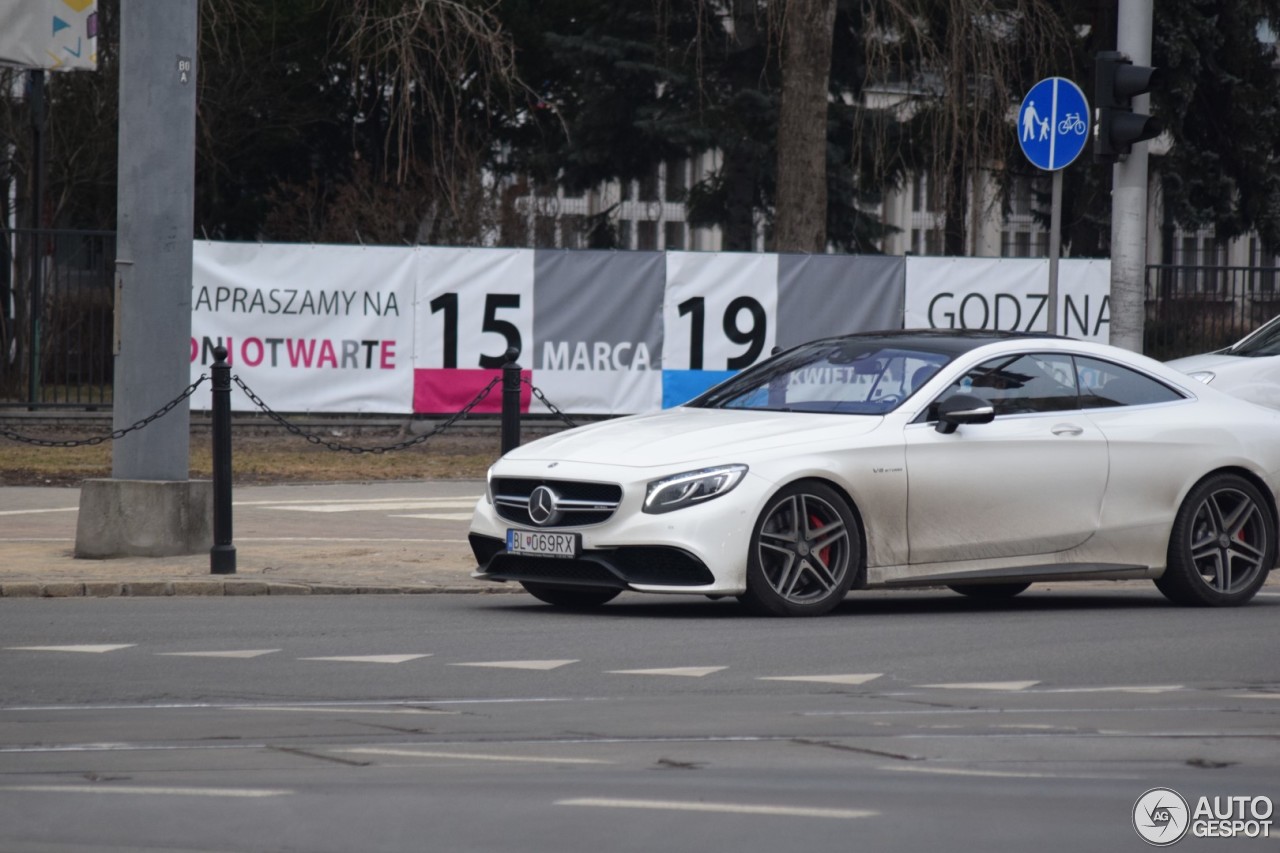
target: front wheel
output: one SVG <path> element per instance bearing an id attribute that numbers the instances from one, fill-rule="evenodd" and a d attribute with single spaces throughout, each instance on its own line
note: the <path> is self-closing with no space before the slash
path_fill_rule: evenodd
<path id="1" fill-rule="evenodd" d="M 521 581 L 521 585 L 534 597 L 543 602 L 562 607 L 576 609 L 586 609 L 603 605 L 619 595 L 621 590 L 605 588 L 568 586 L 533 582 Z"/>
<path id="2" fill-rule="evenodd" d="M 1268 573 L 1276 562 L 1276 524 L 1268 503 L 1253 484 L 1241 476 L 1223 473 L 1211 476 L 1194 487 L 1177 513 L 1170 537 L 1165 573 L 1154 582 L 1160 591 L 1174 603 L 1195 606 L 1235 606 L 1248 602 L 1265 581 Z"/>
<path id="3" fill-rule="evenodd" d="M 1012 598 L 1029 588 L 1030 583 L 996 583 L 992 584 L 959 584 L 949 585 L 950 589 L 964 596 L 986 600 L 1000 600 Z"/>
<path id="4" fill-rule="evenodd" d="M 855 518 L 843 498 L 828 486 L 814 482 L 802 482 L 782 488 L 766 505 L 754 527 L 748 557 L 747 590 L 739 599 L 751 609 L 764 614 L 783 616 L 812 616 L 827 613 L 841 601 L 853 583 L 861 563 L 861 539 Z"/>

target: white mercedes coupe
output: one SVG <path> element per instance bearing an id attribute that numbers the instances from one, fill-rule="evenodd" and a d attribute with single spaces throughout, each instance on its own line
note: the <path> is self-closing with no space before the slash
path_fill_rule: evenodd
<path id="1" fill-rule="evenodd" d="M 675 409 L 599 422 L 546 437 L 510 451 L 492 466 L 469 531 L 480 579 L 519 583 L 543 602 L 577 608 L 600 605 L 624 591 L 736 596 L 754 611 L 776 615 L 817 615 L 832 610 L 851 589 L 945 586 L 970 597 L 1007 598 L 1044 581 L 1151 579 L 1168 599 L 1183 605 L 1239 606 L 1253 597 L 1277 561 L 1277 479 L 1280 474 L 1280 413 L 1228 396 L 1158 362 L 1122 349 L 1053 336 L 910 329 L 821 339 L 781 352 Z"/>

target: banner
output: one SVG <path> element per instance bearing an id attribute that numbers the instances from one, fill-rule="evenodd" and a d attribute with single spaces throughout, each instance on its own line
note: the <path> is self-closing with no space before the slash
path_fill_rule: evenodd
<path id="1" fill-rule="evenodd" d="M 283 412 L 456 414 L 497 378 L 512 351 L 522 369 L 521 410 L 545 414 L 551 405 L 568 414 L 626 414 L 682 404 L 722 380 L 784 348 L 824 336 L 907 327 L 1044 331 L 1047 327 L 1047 260 L 1037 259 L 937 258 L 778 254 L 272 245 L 196 242 L 190 355 L 193 381 L 212 364 L 214 346 L 225 345 L 236 374 L 273 409 Z M 1105 342 L 1109 335 L 1109 261 L 1072 259 L 1060 263 L 1060 323 L 1070 336 Z M 495 386 L 474 411 L 493 414 L 501 409 L 501 389 Z M 192 408 L 209 408 L 207 383 L 193 396 Z M 253 410 L 252 400 L 233 392 L 233 409 Z"/>
<path id="2" fill-rule="evenodd" d="M 511 349 L 521 358 L 533 340 L 533 250 L 469 249 L 421 247 L 413 251 L 415 258 L 415 332 L 412 411 L 423 413 L 450 413 L 458 411 L 499 375 Z M 501 390 L 496 386 L 475 412 L 497 412 L 501 410 Z M 527 411 L 530 397 L 528 385 L 522 385 L 522 410 Z"/>
<path id="3" fill-rule="evenodd" d="M 269 245 L 197 241 L 193 255 L 191 364 L 193 380 L 209 370 L 215 346 L 226 346 L 233 376 L 239 377 L 274 410 L 296 412 L 409 413 L 413 397 L 414 309 L 414 251 L 393 247 Z M 191 399 L 191 408 L 210 408 L 210 384 L 204 382 Z M 232 393 L 233 408 L 243 410 L 256 408 L 240 392 Z"/>
<path id="4" fill-rule="evenodd" d="M 777 345 L 786 348 L 822 337 L 868 331 L 902 328 L 906 268 L 901 257 L 888 256 L 789 255 L 779 255 L 778 270 Z"/>
<path id="5" fill-rule="evenodd" d="M 943 328 L 1041 332 L 1048 331 L 1048 259 L 908 257 L 906 263 L 904 327 L 909 328 Z M 1059 262 L 1058 313 L 1060 334 L 1101 343 L 1109 342 L 1110 264 L 1108 260 L 1066 259 Z"/>
<path id="6" fill-rule="evenodd" d="M 766 254 L 667 252 L 666 257 L 666 286 L 662 317 L 664 334 L 663 407 L 680 405 L 738 371 L 768 356 L 776 342 L 777 285 L 778 255 Z"/>
<path id="7" fill-rule="evenodd" d="M 645 411 L 661 407 L 664 357 L 663 312 L 666 261 L 661 252 L 561 251 L 537 251 L 534 278 L 535 310 L 533 347 L 521 363 L 531 365 L 536 384 L 553 404 L 565 411 L 598 414 Z M 548 410 L 535 400 L 532 411 Z"/>
<path id="8" fill-rule="evenodd" d="M 97 69 L 97 41 L 99 21 L 96 0 L 10 0 L 0 3 L 0 64 L 12 64 L 30 68 L 54 70 Z"/>

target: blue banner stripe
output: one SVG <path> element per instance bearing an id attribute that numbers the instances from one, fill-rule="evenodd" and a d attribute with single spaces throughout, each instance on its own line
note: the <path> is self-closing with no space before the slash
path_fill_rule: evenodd
<path id="1" fill-rule="evenodd" d="M 738 371 L 674 370 L 663 370 L 663 408 L 670 408 L 687 402 L 717 384 L 733 376 Z"/>

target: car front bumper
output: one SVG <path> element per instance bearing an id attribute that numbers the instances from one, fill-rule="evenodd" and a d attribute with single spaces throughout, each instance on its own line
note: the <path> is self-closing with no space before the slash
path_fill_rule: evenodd
<path id="1" fill-rule="evenodd" d="M 644 592 L 719 595 L 738 595 L 746 590 L 746 565 L 752 528 L 771 487 L 767 481 L 748 473 L 734 489 L 704 503 L 661 514 L 646 514 L 641 511 L 648 483 L 675 472 L 607 465 L 563 464 L 549 472 L 545 462 L 515 462 L 507 460 L 494 467 L 502 478 L 520 478 L 564 482 L 612 483 L 621 486 L 622 494 L 618 507 L 608 519 L 596 524 L 539 528 L 502 517 L 487 495 L 478 502 L 468 536 L 479 567 L 472 577 L 497 581 L 524 581 L 630 589 Z M 581 551 L 576 558 L 523 556 L 506 552 L 508 529 L 535 530 L 575 533 L 581 536 Z"/>

